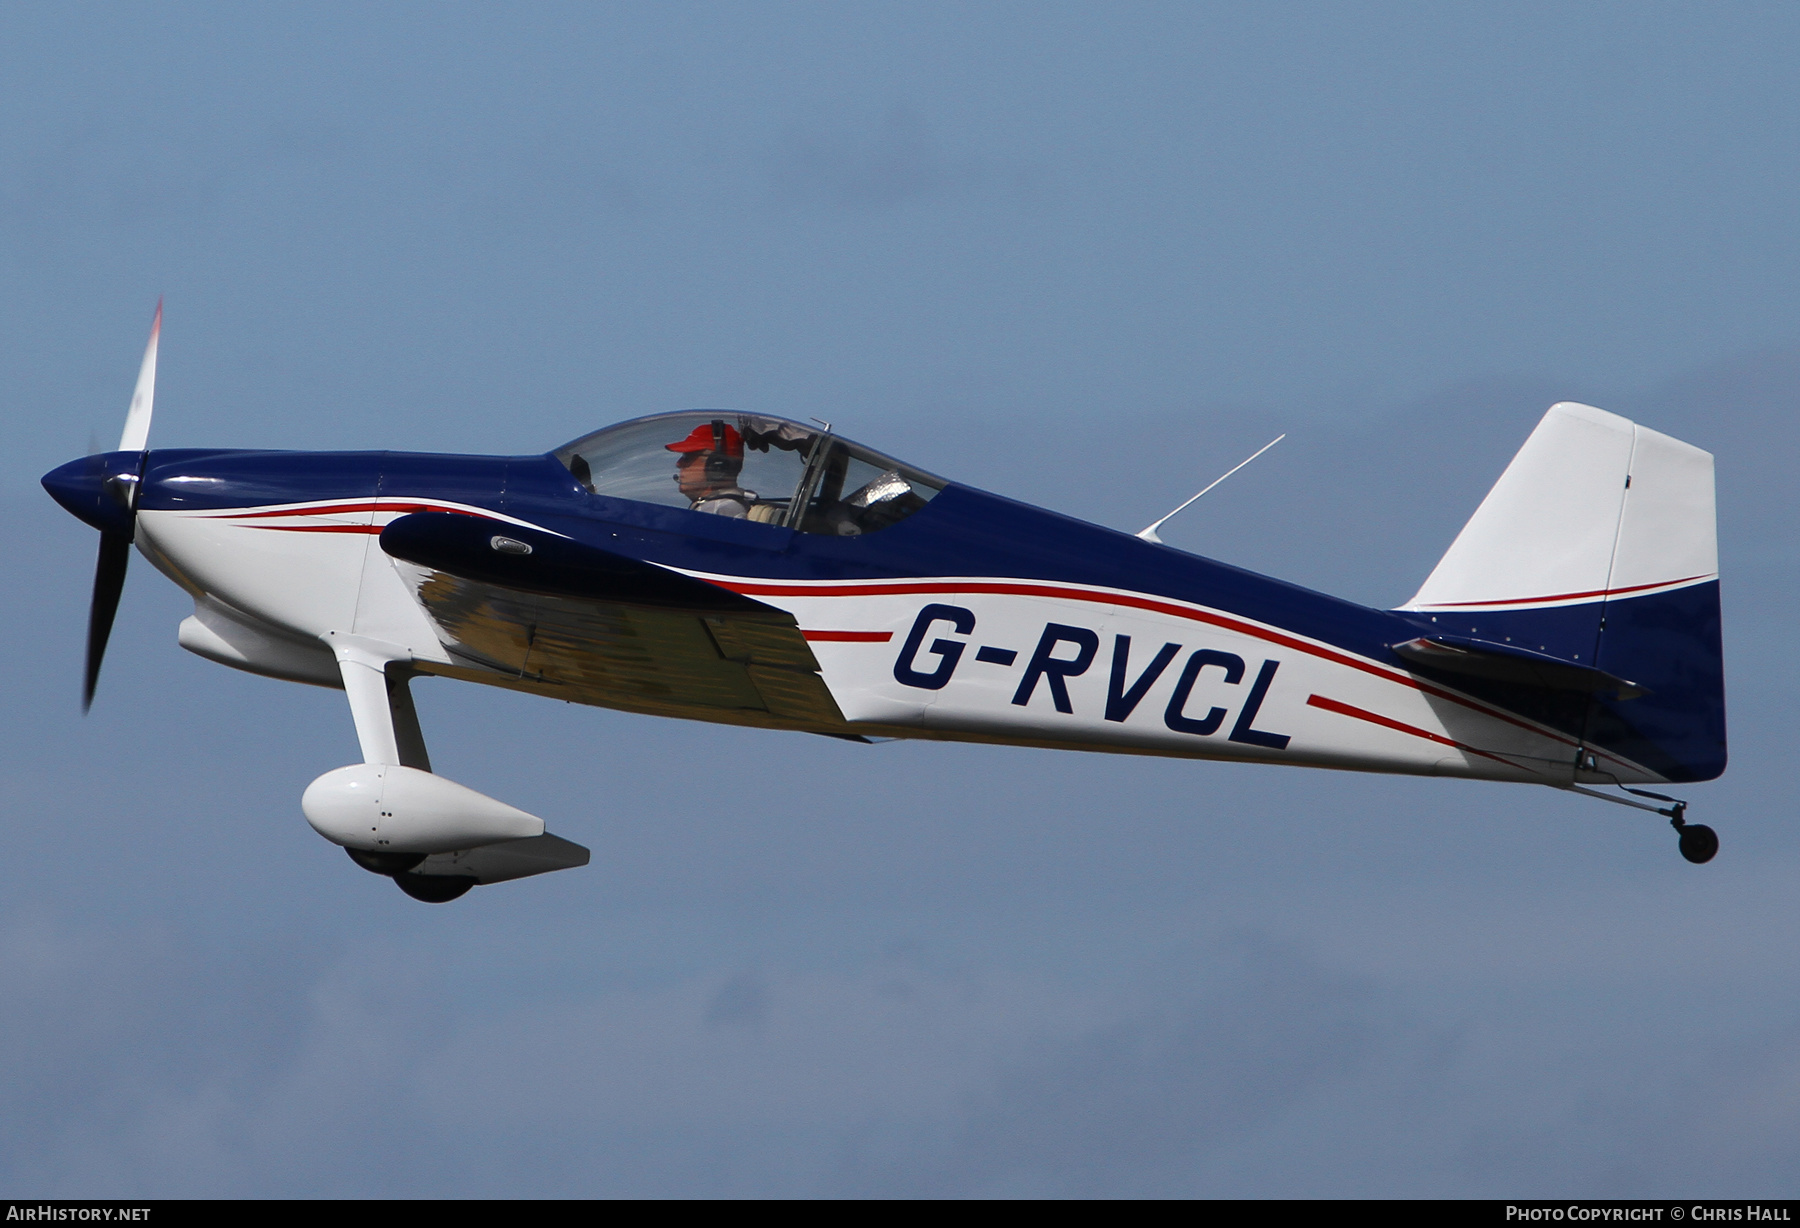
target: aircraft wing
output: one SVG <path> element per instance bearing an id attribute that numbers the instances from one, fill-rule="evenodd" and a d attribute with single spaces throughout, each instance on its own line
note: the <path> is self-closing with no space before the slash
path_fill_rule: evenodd
<path id="1" fill-rule="evenodd" d="M 398 561 L 453 660 L 489 675 L 496 671 L 514 676 L 520 688 L 577 702 L 652 713 L 843 734 L 845 719 L 819 673 L 819 665 L 792 614 L 685 575 L 542 531 L 454 513 L 421 512 L 397 518 L 380 533 L 381 549 Z"/>

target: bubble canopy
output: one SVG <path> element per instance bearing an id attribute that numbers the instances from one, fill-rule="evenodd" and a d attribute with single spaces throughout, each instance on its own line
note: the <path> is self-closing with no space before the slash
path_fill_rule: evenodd
<path id="1" fill-rule="evenodd" d="M 602 429 L 557 449 L 553 455 L 594 494 L 724 515 L 819 535 L 852 536 L 878 531 L 920 510 L 947 484 L 942 480 L 813 426 L 774 417 L 717 410 L 699 410 L 648 416 Z"/>

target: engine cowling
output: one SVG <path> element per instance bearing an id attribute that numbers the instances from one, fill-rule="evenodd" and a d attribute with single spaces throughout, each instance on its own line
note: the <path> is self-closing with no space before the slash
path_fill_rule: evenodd
<path id="1" fill-rule="evenodd" d="M 364 763 L 338 768 L 315 779 L 302 796 L 302 809 L 310 825 L 325 838 L 344 847 L 374 852 L 437 854 L 545 834 L 544 820 L 442 777 L 417 769 L 393 765 Z"/>

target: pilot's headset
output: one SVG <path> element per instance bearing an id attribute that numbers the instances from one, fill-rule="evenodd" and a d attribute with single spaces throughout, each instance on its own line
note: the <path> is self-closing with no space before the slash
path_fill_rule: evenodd
<path id="1" fill-rule="evenodd" d="M 732 457 L 728 450 L 727 426 L 723 420 L 714 419 L 710 425 L 712 436 L 712 447 L 706 456 L 704 468 L 706 478 L 713 483 L 734 480 L 742 470 L 742 457 Z"/>

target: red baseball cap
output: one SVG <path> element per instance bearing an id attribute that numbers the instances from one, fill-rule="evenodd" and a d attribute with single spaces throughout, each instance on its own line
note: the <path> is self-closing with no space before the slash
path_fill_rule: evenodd
<path id="1" fill-rule="evenodd" d="M 677 442 L 665 445 L 667 450 L 678 453 L 721 452 L 730 457 L 742 458 L 744 454 L 744 444 L 741 434 L 729 424 L 715 421 L 698 425 L 687 437 Z"/>

